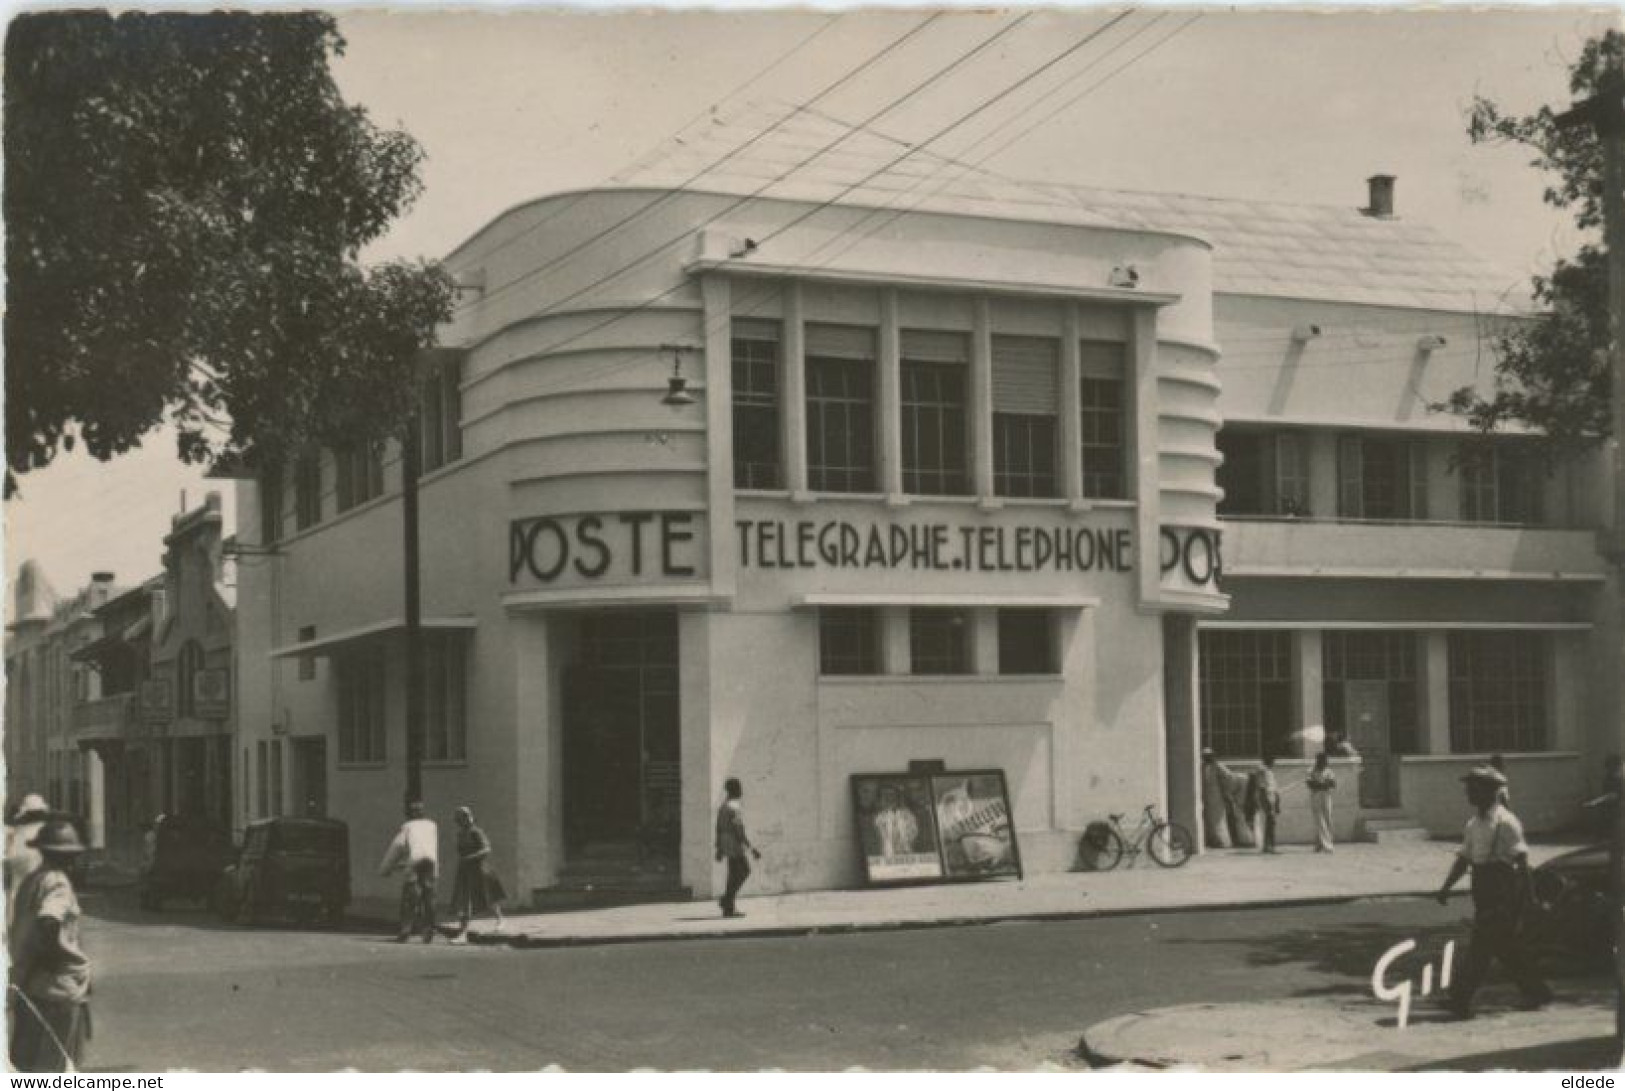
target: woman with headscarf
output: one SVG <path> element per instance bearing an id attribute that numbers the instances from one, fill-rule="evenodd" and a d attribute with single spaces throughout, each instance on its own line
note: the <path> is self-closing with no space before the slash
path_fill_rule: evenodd
<path id="1" fill-rule="evenodd" d="M 458 865 L 451 905 L 460 919 L 461 931 L 450 941 L 455 944 L 467 943 L 470 918 L 476 914 L 489 911 L 494 914 L 498 932 L 503 926 L 502 904 L 506 896 L 504 887 L 490 864 L 491 844 L 486 834 L 476 823 L 470 807 L 460 806 L 455 812 Z"/>

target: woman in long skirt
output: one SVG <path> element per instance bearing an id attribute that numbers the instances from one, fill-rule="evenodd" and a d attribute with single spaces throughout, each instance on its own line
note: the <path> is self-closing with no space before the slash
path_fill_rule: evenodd
<path id="1" fill-rule="evenodd" d="M 452 905 L 460 920 L 460 932 L 450 942 L 466 944 L 470 919 L 477 914 L 489 912 L 494 915 L 498 932 L 503 928 L 502 904 L 506 896 L 504 887 L 490 864 L 491 844 L 485 832 L 476 824 L 470 808 L 463 806 L 456 809 L 458 868 L 453 892 Z"/>

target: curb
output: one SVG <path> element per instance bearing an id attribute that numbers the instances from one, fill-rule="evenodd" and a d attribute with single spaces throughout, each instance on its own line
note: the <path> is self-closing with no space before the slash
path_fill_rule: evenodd
<path id="1" fill-rule="evenodd" d="M 1192 905 L 1162 905 L 1100 909 L 1084 909 L 1027 913 L 1014 912 L 987 916 L 954 916 L 915 920 L 848 922 L 803 925 L 785 924 L 707 932 L 648 932 L 619 935 L 589 935 L 539 936 L 523 933 L 471 936 L 471 944 L 529 950 L 667 942 L 776 938 L 953 928 L 1029 921 L 1043 923 L 1135 916 L 1222 912 L 1348 904 L 1397 898 L 1434 897 L 1435 889 L 1423 891 L 1325 895 L 1263 901 L 1245 901 Z M 1453 893 L 1452 898 L 1462 898 L 1463 894 Z"/>

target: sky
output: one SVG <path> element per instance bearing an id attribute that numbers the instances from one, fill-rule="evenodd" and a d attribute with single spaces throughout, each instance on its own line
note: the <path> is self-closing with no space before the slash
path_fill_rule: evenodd
<path id="1" fill-rule="evenodd" d="M 1477 93 L 1518 114 L 1568 101 L 1567 68 L 1586 38 L 1620 22 L 1620 9 L 1549 6 L 1487 13 L 1456 9 L 1299 12 L 1143 8 L 931 146 L 935 153 L 994 146 L 1076 98 L 983 165 L 1006 176 L 1083 185 L 1355 207 L 1364 204 L 1369 174 L 1396 174 L 1398 215 L 1424 222 L 1515 275 L 1538 272 L 1577 241 L 1564 216 L 1541 205 L 1542 178 L 1519 149 L 1472 146 L 1465 136 L 1464 110 Z M 929 11 L 610 13 L 556 10 L 337 12 L 349 46 L 334 71 L 347 100 L 367 106 L 377 124 L 410 132 L 426 150 L 423 196 L 366 257 L 442 256 L 504 209 L 539 195 L 602 184 L 721 104 L 802 104 L 931 15 Z M 104 465 L 76 455 L 22 478 L 23 498 L 5 504 L 5 573 L 32 557 L 62 594 L 104 569 L 129 585 L 155 573 L 171 516 L 217 488 L 233 515 L 231 487 L 175 463 L 172 438 L 159 434 L 140 451 Z M 916 142 L 935 134 L 1103 26 L 1115 10 L 1078 7 L 1035 13 L 982 54 L 869 124 Z M 816 106 L 843 121 L 861 121 L 1019 16 L 1007 9 L 946 12 Z"/>

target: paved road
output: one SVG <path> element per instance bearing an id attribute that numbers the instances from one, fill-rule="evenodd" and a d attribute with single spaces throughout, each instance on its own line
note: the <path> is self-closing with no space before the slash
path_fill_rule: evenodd
<path id="1" fill-rule="evenodd" d="M 1413 937 L 1436 948 L 1461 929 L 1465 907 L 1404 900 L 1304 909 L 1142 916 L 1059 923 L 1019 923 L 837 936 L 663 943 L 535 951 L 392 943 L 383 935 L 235 928 L 185 909 L 143 916 L 118 896 L 92 891 L 84 898 L 91 920 L 86 939 L 98 968 L 92 1070 L 341 1069 L 624 1070 L 640 1066 L 662 1069 L 1015 1068 L 1067 1065 L 1082 1028 L 1116 1013 L 1174 1003 L 1362 992 L 1374 958 L 1399 938 Z"/>

